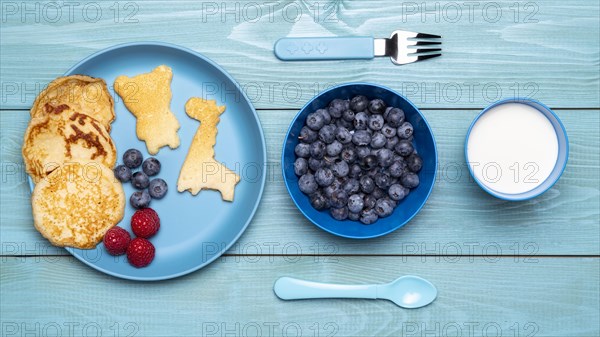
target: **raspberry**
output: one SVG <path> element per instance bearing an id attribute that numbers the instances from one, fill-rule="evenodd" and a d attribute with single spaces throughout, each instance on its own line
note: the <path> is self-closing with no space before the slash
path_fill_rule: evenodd
<path id="1" fill-rule="evenodd" d="M 153 215 L 150 211 L 145 211 L 139 210 L 134 213 L 131 219 L 131 227 L 134 234 L 139 237 L 144 238 L 149 238 L 156 234 L 160 226 L 159 221 L 155 220 L 159 217 Z"/>
<path id="2" fill-rule="evenodd" d="M 145 208 L 138 210 L 147 214 L 151 216 L 158 224 L 160 227 L 160 220 L 156 211 L 151 208 Z"/>
<path id="3" fill-rule="evenodd" d="M 155 248 L 151 242 L 143 238 L 136 238 L 132 240 L 127 248 L 127 256 L 129 263 L 135 267 L 139 268 L 144 267 L 150 264 L 154 258 L 155 254 Z"/>
<path id="4" fill-rule="evenodd" d="M 130 234 L 124 229 L 120 227 L 113 227 L 107 231 L 104 237 L 103 241 L 106 248 L 109 254 L 117 256 L 120 255 L 125 254 L 126 251 L 131 239 Z"/>

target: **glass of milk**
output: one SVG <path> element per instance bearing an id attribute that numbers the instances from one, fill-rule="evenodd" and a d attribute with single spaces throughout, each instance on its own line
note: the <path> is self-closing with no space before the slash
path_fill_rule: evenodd
<path id="1" fill-rule="evenodd" d="M 484 109 L 473 121 L 467 133 L 465 147 L 465 155 L 470 172 L 474 179 L 485 191 L 498 198 L 515 201 L 529 199 L 541 194 L 550 188 L 559 179 L 567 163 L 569 149 L 567 133 L 559 118 L 550 108 L 535 100 L 523 98 L 513 98 L 497 102 Z"/>

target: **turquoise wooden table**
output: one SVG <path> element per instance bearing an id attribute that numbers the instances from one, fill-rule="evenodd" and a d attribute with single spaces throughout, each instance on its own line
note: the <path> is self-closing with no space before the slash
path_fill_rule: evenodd
<path id="1" fill-rule="evenodd" d="M 282 336 L 598 336 L 600 332 L 600 32 L 598 2 L 579 0 L 468 2 L 318 1 L 136 1 L 26 2 L 1 0 L 0 45 L 1 108 L 0 325 L 2 336 L 98 336 Z M 152 40 L 174 43 L 196 50 L 222 65 L 241 85 L 257 108 L 267 141 L 270 166 L 264 198 L 253 222 L 237 244 L 218 260 L 202 270 L 174 280 L 151 283 L 125 281 L 96 272 L 71 257 L 66 251 L 51 246 L 33 229 L 28 187 L 20 150 L 32 100 L 47 83 L 93 52 L 118 43 Z M 438 144 L 440 168 L 433 194 L 422 211 L 407 226 L 383 238 L 361 241 L 338 238 L 323 232 L 305 220 L 287 195 L 278 163 L 285 130 L 300 107 L 315 94 L 331 85 L 349 81 L 373 81 L 399 90 L 421 108 L 432 127 Z M 485 106 L 498 99 L 517 95 L 535 98 L 549 105 L 560 116 L 569 134 L 571 150 L 568 166 L 560 181 L 543 196 L 524 202 L 508 202 L 492 198 L 471 181 L 463 159 L 463 142 L 470 121 Z M 284 63 L 273 57 L 272 44 L 282 36 L 387 35 L 397 28 L 444 35 L 443 57 L 400 67 L 387 60 Z M 440 295 L 433 304 L 418 310 L 403 310 L 386 301 L 346 300 L 280 301 L 272 292 L 273 282 L 282 275 L 342 283 L 386 282 L 405 274 L 417 274 L 436 284 Z"/>

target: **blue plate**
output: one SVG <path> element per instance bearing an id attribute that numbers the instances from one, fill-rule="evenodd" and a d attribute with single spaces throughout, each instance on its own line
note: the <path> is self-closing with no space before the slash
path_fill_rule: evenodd
<path id="1" fill-rule="evenodd" d="M 328 232 L 339 236 L 356 239 L 364 239 L 377 237 L 385 235 L 401 227 L 413 218 L 424 205 L 432 190 L 435 180 L 437 169 L 437 155 L 435 141 L 432 131 L 424 117 L 410 101 L 398 93 L 386 87 L 370 83 L 347 83 L 329 89 L 319 94 L 303 107 L 292 122 L 283 144 L 282 165 L 284 180 L 289 193 L 297 207 L 309 220 L 322 229 Z M 350 220 L 338 221 L 331 217 L 328 211 L 318 211 L 312 207 L 308 197 L 299 190 L 297 177 L 294 172 L 293 164 L 296 158 L 294 150 L 298 142 L 298 135 L 305 122 L 307 115 L 320 108 L 326 107 L 334 98 L 349 99 L 358 94 L 364 95 L 370 99 L 377 98 L 383 99 L 387 105 L 397 107 L 404 110 L 406 118 L 414 127 L 414 143 L 419 154 L 423 160 L 423 169 L 418 173 L 420 180 L 420 185 L 411 191 L 409 195 L 399 203 L 390 217 L 380 219 L 372 225 L 365 225 L 359 222 Z"/>
<path id="2" fill-rule="evenodd" d="M 266 178 L 266 149 L 264 137 L 256 111 L 234 79 L 215 63 L 198 53 L 182 47 L 163 43 L 134 43 L 114 46 L 92 55 L 71 68 L 65 75 L 82 74 L 105 79 L 115 100 L 116 121 L 112 125 L 111 135 L 117 148 L 119 163 L 126 149 L 136 148 L 148 157 L 145 143 L 137 139 L 135 131 L 135 119 L 112 89 L 115 78 L 120 75 L 132 76 L 147 72 L 162 64 L 169 66 L 173 71 L 171 109 L 181 124 L 179 135 L 182 144 L 176 149 L 162 148 L 155 157 L 161 161 L 162 169 L 158 176 L 168 182 L 169 190 L 164 200 L 152 200 L 150 205 L 161 217 L 161 230 L 149 240 L 157 247 L 154 261 L 147 267 L 138 269 L 129 265 L 125 256 L 115 257 L 108 254 L 101 243 L 93 250 L 67 249 L 75 257 L 97 270 L 121 278 L 146 281 L 167 279 L 181 276 L 199 269 L 213 261 L 234 244 L 248 226 L 257 208 L 262 195 Z M 218 125 L 218 134 L 215 149 L 216 159 L 241 175 L 241 180 L 235 188 L 235 198 L 233 202 L 222 201 L 219 191 L 204 190 L 194 197 L 189 192 L 179 193 L 176 185 L 179 173 L 199 123 L 186 115 L 184 109 L 185 102 L 192 96 L 218 100 L 216 104 L 228 106 Z M 130 220 L 135 210 L 129 204 L 129 196 L 135 191 L 130 183 L 124 183 L 124 188 L 127 200 L 124 218 L 119 225 L 131 233 Z"/>

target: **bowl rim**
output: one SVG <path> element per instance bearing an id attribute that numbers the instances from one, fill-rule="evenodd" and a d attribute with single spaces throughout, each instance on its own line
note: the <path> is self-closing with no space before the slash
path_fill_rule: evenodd
<path id="1" fill-rule="evenodd" d="M 471 123 L 467 131 L 464 144 L 464 153 L 466 165 L 472 178 L 477 184 L 482 189 L 491 195 L 502 200 L 511 201 L 524 201 L 532 199 L 550 190 L 558 181 L 564 172 L 569 159 L 569 139 L 565 128 L 561 120 L 553 110 L 543 103 L 535 99 L 523 97 L 514 97 L 502 99 L 492 103 L 478 113 Z M 518 103 L 527 105 L 540 111 L 551 123 L 550 116 L 557 122 L 560 127 L 561 131 L 565 138 L 565 159 L 554 181 L 545 188 L 530 195 L 531 192 L 536 190 L 540 186 L 550 179 L 549 175 L 545 180 L 532 190 L 516 194 L 512 194 L 498 192 L 488 187 L 482 183 L 476 178 L 470 165 L 467 148 L 468 142 L 472 129 L 478 120 L 488 111 L 497 106 L 508 103 Z M 560 165 L 558 157 L 552 172 L 556 171 L 556 165 Z M 559 145 L 559 153 L 560 151 L 560 143 Z M 557 133 L 559 132 L 554 128 Z"/>
<path id="2" fill-rule="evenodd" d="M 438 161 L 437 144 L 433 130 L 425 117 L 422 113 L 407 97 L 388 87 L 370 82 L 346 82 L 326 89 L 322 91 L 307 101 L 305 105 L 300 108 L 293 119 L 290 123 L 283 141 L 283 145 L 281 153 L 281 157 L 282 177 L 289 195 L 296 207 L 304 216 L 307 219 L 319 228 L 331 234 L 341 237 L 352 239 L 370 239 L 384 236 L 403 227 L 415 217 L 420 212 L 427 202 L 432 192 L 437 179 Z M 311 105 L 314 100 L 328 92 L 344 87 L 357 85 L 374 87 L 388 91 L 398 96 L 406 102 L 417 112 L 424 122 L 431 136 L 433 145 L 433 153 L 435 160 L 434 169 L 432 173 L 434 177 L 425 197 L 417 209 L 405 221 L 401 222 L 396 226 L 387 231 L 371 235 L 362 236 L 348 235 L 333 231 L 323 226 L 309 216 L 299 205 L 290 188 L 290 182 L 286 179 L 285 166 L 285 150 L 286 144 L 292 129 L 302 112 Z"/>

